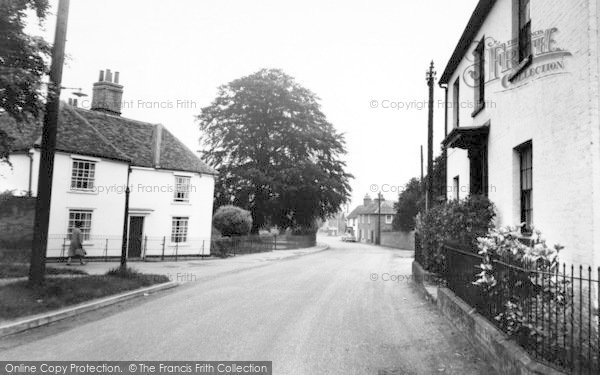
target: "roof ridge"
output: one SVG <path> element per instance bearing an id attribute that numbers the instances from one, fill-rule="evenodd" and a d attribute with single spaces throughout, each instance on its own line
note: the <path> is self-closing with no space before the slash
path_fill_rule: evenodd
<path id="1" fill-rule="evenodd" d="M 84 111 L 95 114 L 102 115 L 113 118 L 123 120 L 134 122 L 140 124 L 150 126 L 154 126 L 158 124 L 156 123 L 155 123 L 144 121 L 134 119 L 118 115 L 92 110 L 79 107 L 72 107 L 75 109 Z"/>
<path id="2" fill-rule="evenodd" d="M 122 156 L 124 160 L 131 161 L 129 157 L 121 150 L 115 146 L 93 125 L 86 119 L 81 115 L 71 106 L 63 102 L 62 101 L 61 106 L 68 110 L 73 114 L 81 121 L 82 121 L 92 129 L 98 136 L 102 140 L 118 154 Z"/>

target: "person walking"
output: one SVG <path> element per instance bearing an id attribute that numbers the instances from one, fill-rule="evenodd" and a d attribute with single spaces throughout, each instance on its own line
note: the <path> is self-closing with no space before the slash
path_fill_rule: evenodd
<path id="1" fill-rule="evenodd" d="M 85 265 L 84 259 L 86 254 L 85 250 L 83 248 L 83 234 L 81 231 L 82 222 L 76 222 L 71 234 L 67 265 L 70 266 L 72 257 L 78 257 L 81 265 Z"/>

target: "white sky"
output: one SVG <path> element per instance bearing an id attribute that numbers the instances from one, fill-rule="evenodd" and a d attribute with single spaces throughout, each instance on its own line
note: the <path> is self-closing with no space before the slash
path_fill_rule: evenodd
<path id="1" fill-rule="evenodd" d="M 331 1 L 317 0 L 290 1 L 274 0 L 255 1 L 243 0 L 71 0 L 66 50 L 68 57 L 63 76 L 63 87 L 81 87 L 91 97 L 92 84 L 97 80 L 99 70 L 107 68 L 121 73 L 120 83 L 124 85 L 124 101 L 133 101 L 133 108 L 123 108 L 123 116 L 164 125 L 194 151 L 199 149 L 199 131 L 194 117 L 215 98 L 218 86 L 265 68 L 280 68 L 320 97 L 324 112 L 337 129 L 346 134 L 348 171 L 353 174 L 353 205 L 359 204 L 372 185 L 402 186 L 411 178 L 420 176 L 420 145 L 424 144 L 426 157 L 427 123 L 425 72 L 433 58 L 440 76 L 478 0 L 449 1 L 445 0 L 368 0 Z M 436 84 L 436 116 L 434 149 L 437 156 L 443 135 L 443 105 L 437 106 L 437 100 L 443 100 L 443 91 Z M 392 102 L 418 102 L 421 109 L 390 109 L 381 108 L 384 100 Z M 47 40 L 53 40 L 57 0 L 52 0 L 52 14 L 44 25 Z M 137 102 L 160 102 L 173 108 L 145 108 Z M 177 100 L 189 101 L 188 108 L 177 108 Z M 385 193 L 386 199 L 397 199 L 397 193 Z M 371 100 L 379 101 L 379 108 L 371 108 Z"/>

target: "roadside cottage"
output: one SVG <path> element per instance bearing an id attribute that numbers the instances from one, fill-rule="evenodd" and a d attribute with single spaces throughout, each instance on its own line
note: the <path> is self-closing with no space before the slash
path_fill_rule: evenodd
<path id="1" fill-rule="evenodd" d="M 532 0 L 480 0 L 440 79 L 440 85 L 448 90 L 449 103 L 448 116 L 450 128 L 443 144 L 447 151 L 447 169 L 448 199 L 464 198 L 470 194 L 485 194 L 497 205 L 499 226 L 523 224 L 522 231 L 526 236 L 532 227 L 541 230 L 551 246 L 557 242 L 565 246 L 562 261 L 600 267 L 600 105 L 599 30 L 600 12 L 596 1 L 588 0 L 554 1 Z"/>
<path id="2" fill-rule="evenodd" d="M 121 255 L 125 203 L 125 192 L 128 182 L 131 191 L 127 219 L 129 236 L 127 246 L 128 258 L 141 258 L 149 256 L 198 255 L 210 255 L 211 225 L 215 171 L 210 168 L 162 125 L 147 123 L 121 117 L 123 86 L 119 84 L 119 72 L 101 71 L 98 82 L 94 83 L 91 110 L 79 108 L 75 105 L 61 103 L 54 170 L 47 257 L 62 257 L 68 245 L 68 237 L 76 222 L 81 221 L 85 247 L 89 256 L 109 257 Z M 0 128 L 14 138 L 14 151 L 10 156 L 11 168 L 4 168 L 0 176 L 0 191 L 12 190 L 35 196 L 40 155 L 41 125 L 28 125 L 18 132 L 13 120 L 4 115 L 0 120 Z"/>

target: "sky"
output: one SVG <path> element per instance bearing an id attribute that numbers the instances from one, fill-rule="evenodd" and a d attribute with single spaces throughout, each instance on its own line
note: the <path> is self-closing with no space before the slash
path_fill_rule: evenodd
<path id="1" fill-rule="evenodd" d="M 440 77 L 478 0 L 449 1 L 445 0 L 351 0 L 341 1 L 319 0 L 288 1 L 276 0 L 71 0 L 66 48 L 67 59 L 63 74 L 63 86 L 80 88 L 89 96 L 79 105 L 89 109 L 93 83 L 97 81 L 100 70 L 120 71 L 120 82 L 124 87 L 122 116 L 152 123 L 161 123 L 194 151 L 198 151 L 200 133 L 195 117 L 214 100 L 219 86 L 264 68 L 280 68 L 319 96 L 323 111 L 328 119 L 345 138 L 347 171 L 353 175 L 351 210 L 368 192 L 372 197 L 381 191 L 386 199 L 396 200 L 398 193 L 410 178 L 420 176 L 420 146 L 427 147 L 427 88 L 425 74 L 432 59 Z M 443 90 L 436 84 L 434 136 L 434 155 L 440 154 L 440 144 L 444 136 Z M 42 29 L 34 31 L 53 41 L 57 0 L 51 0 L 52 10 Z M 63 90 L 63 99 L 70 97 L 71 90 Z"/>

